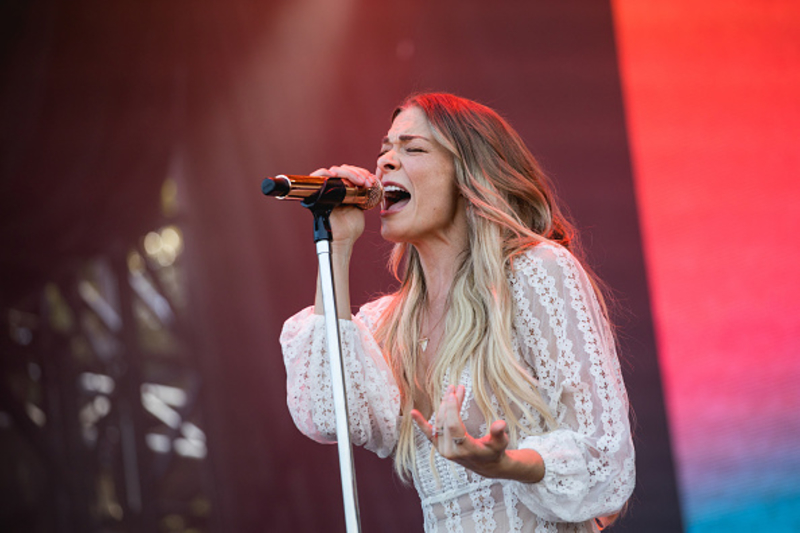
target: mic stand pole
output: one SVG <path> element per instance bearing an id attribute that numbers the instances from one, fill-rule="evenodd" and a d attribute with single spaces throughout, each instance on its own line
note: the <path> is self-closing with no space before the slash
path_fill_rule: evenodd
<path id="1" fill-rule="evenodd" d="M 333 208 L 339 205 L 344 188 L 341 184 L 330 183 L 322 187 L 318 193 L 302 201 L 302 205 L 310 210 L 314 217 L 314 239 L 318 256 L 320 285 L 325 317 L 327 345 L 331 372 L 331 381 L 335 411 L 337 440 L 346 525 L 346 532 L 351 533 L 361 533 L 352 448 L 350 438 L 346 391 L 335 292 L 331 254 L 331 245 L 332 237 L 329 216 Z"/>

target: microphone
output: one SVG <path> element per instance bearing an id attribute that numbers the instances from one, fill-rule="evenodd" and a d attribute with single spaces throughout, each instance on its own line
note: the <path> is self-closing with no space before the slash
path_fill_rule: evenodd
<path id="1" fill-rule="evenodd" d="M 306 200 L 319 193 L 324 189 L 328 189 L 333 186 L 342 190 L 337 201 L 336 205 L 353 205 L 365 210 L 371 209 L 379 205 L 383 197 L 383 188 L 378 181 L 373 187 L 358 186 L 354 185 L 346 179 L 298 175 L 280 175 L 265 178 L 262 183 L 262 191 L 265 195 L 274 196 L 278 199 L 301 200 Z"/>

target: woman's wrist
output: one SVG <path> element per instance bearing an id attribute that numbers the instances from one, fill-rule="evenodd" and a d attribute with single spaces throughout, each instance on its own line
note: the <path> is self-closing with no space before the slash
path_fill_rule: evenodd
<path id="1" fill-rule="evenodd" d="M 348 265 L 354 249 L 355 241 L 347 240 L 332 240 L 330 247 L 333 264 Z"/>
<path id="2" fill-rule="evenodd" d="M 499 462 L 497 475 L 494 477 L 529 483 L 536 483 L 542 480 L 545 474 L 545 466 L 542 458 L 540 454 L 534 450 L 528 449 L 517 449 L 513 450 L 505 450 Z"/>
<path id="3" fill-rule="evenodd" d="M 331 254 L 331 262 L 334 278 L 334 284 L 336 288 L 336 302 L 338 318 L 348 320 L 352 318 L 350 306 L 349 289 L 349 268 L 352 251 L 352 242 L 346 241 L 333 241 L 330 248 Z M 314 310 L 315 314 L 323 315 L 324 313 L 320 281 L 318 275 Z"/>

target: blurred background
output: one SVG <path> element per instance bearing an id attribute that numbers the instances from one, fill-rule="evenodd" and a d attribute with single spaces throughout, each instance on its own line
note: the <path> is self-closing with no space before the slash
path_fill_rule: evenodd
<path id="1" fill-rule="evenodd" d="M 800 4 L 790 1 L 544 0 L 370 2 L 365 0 L 7 0 L 0 5 L 0 279 L 0 530 L 7 532 L 297 532 L 344 531 L 336 448 L 313 443 L 294 429 L 285 404 L 285 373 L 277 340 L 284 319 L 312 302 L 316 268 L 310 215 L 297 205 L 264 198 L 259 188 L 262 177 L 345 163 L 372 168 L 393 107 L 414 90 L 445 90 L 488 104 L 510 120 L 548 171 L 582 232 L 589 263 L 614 290 L 624 372 L 635 414 L 638 484 L 628 513 L 613 530 L 637 532 L 800 531 L 800 275 L 800 145 Z M 389 461 L 355 450 L 363 531 L 422 531 L 417 493 L 394 477 Z M 357 305 L 395 286 L 385 269 L 388 247 L 380 240 L 377 215 L 371 212 L 353 265 L 353 300 Z"/>

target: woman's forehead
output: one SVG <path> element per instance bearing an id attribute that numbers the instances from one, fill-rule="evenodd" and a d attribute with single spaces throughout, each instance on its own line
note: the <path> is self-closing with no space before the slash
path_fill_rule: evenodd
<path id="1" fill-rule="evenodd" d="M 423 137 L 428 139 L 432 139 L 432 131 L 426 116 L 419 107 L 413 106 L 403 110 L 396 116 L 384 141 L 393 142 L 400 139 L 401 136 L 412 136 Z"/>

